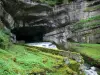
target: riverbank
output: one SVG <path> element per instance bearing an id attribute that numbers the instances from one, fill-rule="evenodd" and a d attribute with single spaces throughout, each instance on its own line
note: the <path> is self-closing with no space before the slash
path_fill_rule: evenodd
<path id="1" fill-rule="evenodd" d="M 95 64 L 100 67 L 100 44 L 84 44 L 78 43 L 74 43 L 74 47 L 76 51 L 81 53 L 81 54 L 86 56 L 90 58 L 90 59 L 87 60 L 91 61 L 93 58 L 93 60 L 99 62 L 97 63 L 93 62 L 95 63 L 91 62 L 90 64 Z"/>
<path id="2" fill-rule="evenodd" d="M 81 54 L 83 57 L 86 63 L 90 64 L 90 65 L 98 67 L 100 70 L 100 44 L 93 44 L 79 43 L 72 43 L 72 48 L 73 46 L 72 50 L 77 52 L 81 53 Z M 100 71 L 99 74 L 100 75 Z"/>

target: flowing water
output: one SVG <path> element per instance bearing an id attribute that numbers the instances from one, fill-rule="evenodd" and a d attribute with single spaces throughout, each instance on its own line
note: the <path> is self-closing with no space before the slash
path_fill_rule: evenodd
<path id="1" fill-rule="evenodd" d="M 56 45 L 55 45 L 50 42 L 37 42 L 35 43 L 28 43 L 25 45 L 31 46 L 35 46 L 42 47 L 46 48 L 57 49 Z"/>
<path id="2" fill-rule="evenodd" d="M 85 67 L 84 71 L 86 75 L 99 75 L 98 72 L 100 72 L 100 69 L 98 68 L 85 63 L 84 65 Z"/>

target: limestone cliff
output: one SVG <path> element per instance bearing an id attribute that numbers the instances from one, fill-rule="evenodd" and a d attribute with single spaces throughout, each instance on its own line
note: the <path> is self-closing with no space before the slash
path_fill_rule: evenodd
<path id="1" fill-rule="evenodd" d="M 6 28 L 10 29 L 11 32 L 16 35 L 18 40 L 20 40 L 20 38 L 21 36 L 26 37 L 32 37 L 32 38 L 29 39 L 33 39 L 33 40 L 38 38 L 36 37 L 34 39 L 34 35 L 35 36 L 39 35 L 37 36 L 43 36 L 44 32 L 45 34 L 47 30 L 50 29 L 51 25 L 50 27 L 51 24 L 47 18 L 48 16 L 48 14 L 51 10 L 52 12 L 52 7 L 46 4 L 32 1 L 28 0 L 29 1 L 25 0 L 8 0 L 10 1 L 6 0 L 0 0 L 0 21 L 3 23 Z M 39 38 L 38 39 L 42 39 L 43 38 Z M 24 39 L 25 40 L 28 38 Z M 22 38 L 21 39 L 22 41 Z"/>
<path id="2" fill-rule="evenodd" d="M 92 1 L 84 0 L 61 0 L 63 1 L 57 0 L 52 1 L 40 0 L 0 0 L 0 51 L 0 55 L 1 61 L 0 59 L 1 67 L 0 73 L 4 74 L 4 75 L 8 74 L 13 75 L 33 75 L 31 74 L 38 75 L 38 74 L 45 75 L 72 75 L 84 75 L 84 61 L 80 54 L 79 53 L 61 50 L 50 49 L 38 47 L 23 46 L 14 44 L 13 43 L 15 43 L 22 44 L 18 42 L 20 41 L 23 42 L 21 43 L 28 42 L 34 42 L 43 41 L 43 39 L 46 41 L 52 41 L 65 47 L 68 48 L 68 41 L 84 42 L 91 43 L 100 43 L 100 21 L 99 23 L 100 17 L 99 12 L 100 6 L 100 1 L 98 0 L 90 0 Z M 13 42 L 12 44 L 11 41 Z"/>
<path id="3" fill-rule="evenodd" d="M 53 41 L 59 44 L 66 44 L 67 41 L 72 40 L 78 42 L 96 43 L 100 43 L 100 37 L 99 32 L 100 34 L 99 27 L 100 29 L 100 24 L 99 19 L 100 21 L 100 14 L 99 16 L 100 10 L 100 1 L 98 0 L 90 0 L 92 1 L 86 0 L 73 0 L 70 2 L 64 0 L 64 4 L 63 2 L 59 3 L 59 1 L 54 3 L 53 6 L 49 6 L 52 5 L 52 2 L 49 3 L 48 0 L 45 4 L 45 0 L 35 0 L 37 1 L 29 0 L 0 0 L 0 19 L 2 23 L 16 35 L 18 40 L 23 40 L 32 39 L 34 39 L 30 41 L 41 40 L 44 34 L 44 40 L 49 41 Z M 20 37 L 22 37 L 27 37 L 24 39 Z"/>
<path id="4" fill-rule="evenodd" d="M 70 41 L 80 42 L 91 43 L 100 43 L 100 21 L 99 23 L 100 19 L 100 9 L 99 11 L 100 7 L 99 8 L 100 4 L 100 1 L 98 0 L 87 1 L 83 0 L 78 0 L 74 2 L 72 2 L 69 4 L 62 5 L 60 6 L 56 6 L 53 11 L 54 14 L 53 17 L 56 28 L 52 31 L 49 33 L 45 34 L 44 39 L 44 40 L 48 40 L 56 42 L 57 44 L 61 44 L 65 45 L 66 48 L 68 44 L 67 42 Z"/>

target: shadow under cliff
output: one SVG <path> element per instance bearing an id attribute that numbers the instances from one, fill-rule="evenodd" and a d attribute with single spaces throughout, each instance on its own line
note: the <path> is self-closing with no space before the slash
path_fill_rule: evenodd
<path id="1" fill-rule="evenodd" d="M 36 42 L 43 41 L 43 36 L 46 32 L 46 28 L 42 26 L 39 26 L 35 27 L 25 27 L 15 28 L 12 30 L 11 31 L 12 33 L 16 35 L 16 40 L 19 41 L 23 41 L 27 43 L 28 42 Z"/>

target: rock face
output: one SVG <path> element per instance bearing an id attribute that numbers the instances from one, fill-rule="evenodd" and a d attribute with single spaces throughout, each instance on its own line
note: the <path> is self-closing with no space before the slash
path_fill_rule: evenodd
<path id="1" fill-rule="evenodd" d="M 100 10 L 98 10 L 100 5 L 100 1 L 98 0 L 88 1 L 80 0 L 75 1 L 77 2 L 73 2 L 71 3 L 66 5 L 62 5 L 59 7 L 55 7 L 53 11 L 54 15 L 54 20 L 56 21 L 54 21 L 56 25 L 56 28 L 52 31 L 46 34 L 45 33 L 44 40 L 51 41 L 53 41 L 57 43 L 58 44 L 63 44 L 66 48 L 68 45 L 68 43 L 66 42 L 71 41 L 81 42 L 90 43 L 100 43 L 100 38 L 99 40 L 100 36 L 100 19 L 99 14 L 100 16 Z M 55 22 L 58 21 L 57 23 Z M 98 20 L 97 18 L 98 16 Z"/>
<path id="2" fill-rule="evenodd" d="M 6 12 L 3 6 L 3 4 L 0 0 L 0 20 L 7 26 L 5 27 L 11 28 L 15 27 L 13 26 L 14 24 L 14 20 L 12 16 L 8 13 Z"/>
<path id="3" fill-rule="evenodd" d="M 10 1 L 6 0 L 0 0 L 0 19 L 5 26 L 9 29 L 10 29 L 12 33 L 16 35 L 18 40 L 34 39 L 30 41 L 32 41 L 37 40 L 35 41 L 42 39 L 41 37 L 43 37 L 43 34 L 46 33 L 47 30 L 51 28 L 50 27 L 53 25 L 49 22 L 49 19 L 47 19 L 48 15 L 49 12 L 52 11 L 52 7 L 46 4 L 34 2 L 29 0 L 8 0 Z M 24 39 L 20 37 L 22 37 L 27 37 Z M 31 37 L 33 38 L 30 38 Z"/>
<path id="4" fill-rule="evenodd" d="M 68 44 L 65 42 L 69 42 L 66 40 L 72 36 L 72 32 L 69 30 L 68 29 L 67 25 L 66 27 L 56 29 L 53 31 L 49 33 L 45 34 L 44 39 L 44 40 L 48 40 L 54 42 L 58 44 L 63 45 L 64 45 L 66 48 Z"/>
<path id="5" fill-rule="evenodd" d="M 7 11 L 10 15 L 12 15 L 7 17 L 7 13 L 6 16 L 7 18 L 5 18 L 9 21 L 10 20 L 11 22 L 11 16 L 13 17 L 15 22 L 14 22 L 13 26 L 15 27 L 13 28 L 20 27 L 24 27 L 36 25 L 38 24 L 38 26 L 42 24 L 43 23 L 39 23 L 40 21 L 44 21 L 44 17 L 47 17 L 49 15 L 47 13 L 51 10 L 52 10 L 50 6 L 45 4 L 39 3 L 34 2 L 29 0 L 8 0 L 10 1 L 6 0 L 2 0 L 2 5 L 6 11 L 6 13 Z M 10 23 L 9 25 L 11 25 Z"/>
<path id="6" fill-rule="evenodd" d="M 0 28 L 5 29 L 4 32 L 5 35 L 2 34 L 0 41 L 1 41 L 1 46 L 5 47 L 1 49 L 5 49 L 11 45 L 11 41 L 14 43 L 16 43 L 16 38 L 20 43 L 38 41 L 43 40 L 56 42 L 58 44 L 64 45 L 64 47 L 68 48 L 68 43 L 66 42 L 73 40 L 79 42 L 96 42 L 96 43 L 100 41 L 99 38 L 99 23 L 97 20 L 96 26 L 93 27 L 89 29 L 89 28 L 78 26 L 81 28 L 77 28 L 77 25 L 84 24 L 84 22 L 87 22 L 88 20 L 80 22 L 79 20 L 81 19 L 86 19 L 92 16 L 100 14 L 99 13 L 99 11 L 95 11 L 91 12 L 87 9 L 85 10 L 87 4 L 90 4 L 83 0 L 76 0 L 76 2 L 72 2 L 68 4 L 63 5 L 59 5 L 54 7 L 49 6 L 49 5 L 38 2 L 31 0 L 0 0 Z M 73 70 L 75 70 L 75 72 L 78 72 L 79 75 L 83 75 L 82 72 L 83 74 L 81 67 L 82 66 L 84 62 L 82 56 L 81 58 L 80 54 L 72 52 L 61 50 L 52 50 L 48 49 L 40 48 L 41 51 L 45 51 L 46 53 L 50 51 L 51 51 L 50 53 L 54 54 L 54 55 L 50 57 L 54 57 L 55 54 L 67 57 L 76 61 L 75 64 L 71 63 L 69 60 L 70 59 L 64 58 L 64 60 L 65 64 L 69 64 L 69 67 L 72 67 Z M 85 37 L 83 36 L 87 34 L 89 34 L 88 37 Z M 90 5 L 94 5 L 95 3 L 96 2 L 91 3 Z M 11 39 L 6 39 L 10 37 L 7 35 L 10 35 Z M 47 62 L 45 61 L 47 60 L 43 60 L 43 63 Z M 25 50 L 22 48 L 18 48 L 20 51 L 20 49 Z M 57 64 L 56 65 L 60 64 L 57 60 Z M 72 73 L 75 75 L 78 75 L 75 73 L 71 72 Z M 79 24 L 78 24 L 75 22 L 79 21 Z M 88 40 L 84 38 L 90 38 Z M 16 59 L 14 59 L 14 62 L 16 62 Z M 58 70 L 62 70 L 64 68 L 62 68 Z M 7 41 L 2 41 L 2 39 L 5 40 Z M 94 18 L 92 20 L 94 23 Z M 92 32 L 97 32 L 93 34 Z M 37 50 L 38 50 L 38 48 L 34 48 Z M 58 68 L 59 66 L 54 66 Z M 91 20 L 90 18 L 89 23 Z M 96 19 L 98 19 L 97 16 Z M 17 48 L 16 46 L 15 50 Z M 89 12 L 86 11 L 88 10 Z M 30 50 L 32 49 L 31 47 Z M 38 73 L 33 73 L 36 74 Z M 97 7 L 96 9 L 98 9 Z M 44 34 L 44 38 L 43 36 Z M 20 47 L 19 45 L 18 47 Z M 11 50 L 13 50 L 12 48 Z M 16 52 L 15 54 L 17 54 Z M 63 65 L 59 65 L 61 66 Z M 70 70 L 69 68 L 68 70 Z M 75 26 L 74 24 L 75 23 Z M 79 30 L 80 29 L 82 30 Z M 45 34 L 46 33 L 48 34 Z M 94 36 L 95 35 L 97 36 Z M 19 41 L 20 40 L 22 41 Z M 62 75 L 62 72 L 61 73 Z"/>
<path id="7" fill-rule="evenodd" d="M 53 7 L 49 6 L 48 4 L 44 4 L 38 1 L 38 2 L 30 0 L 0 0 L 0 19 L 3 24 L 15 34 L 17 39 L 20 40 L 34 39 L 29 41 L 35 41 L 33 40 L 39 41 L 37 40 L 42 40 L 43 34 L 44 36 L 44 40 L 49 41 L 53 41 L 57 43 L 58 44 L 64 44 L 65 46 L 66 47 L 68 43 L 67 42 L 71 40 L 78 42 L 96 43 L 100 43 L 100 34 L 99 36 L 100 30 L 99 31 L 100 25 L 100 15 L 99 17 L 100 9 L 100 1 L 98 0 L 87 1 L 85 0 L 79 0 L 73 1 L 70 3 L 66 3 L 58 5 L 56 5 Z M 20 37 L 25 37 L 25 39 L 24 39 Z M 85 19 L 87 20 L 84 20 Z M 46 33 L 48 34 L 45 34 Z"/>

